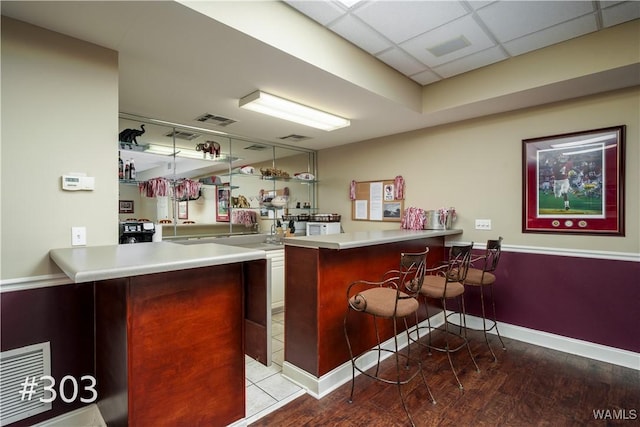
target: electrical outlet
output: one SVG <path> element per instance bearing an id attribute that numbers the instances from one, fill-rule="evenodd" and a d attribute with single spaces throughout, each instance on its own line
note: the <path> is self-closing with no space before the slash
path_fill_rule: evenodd
<path id="1" fill-rule="evenodd" d="M 86 233 L 86 227 L 72 227 L 72 246 L 77 246 L 86 245 L 87 240 Z"/>
<path id="2" fill-rule="evenodd" d="M 491 230 L 491 220 L 489 219 L 476 219 L 475 222 L 475 229 L 480 230 Z"/>

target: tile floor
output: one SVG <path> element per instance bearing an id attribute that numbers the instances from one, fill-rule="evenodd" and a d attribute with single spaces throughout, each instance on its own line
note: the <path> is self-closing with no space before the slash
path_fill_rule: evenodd
<path id="1" fill-rule="evenodd" d="M 304 389 L 284 378 L 281 374 L 284 357 L 284 312 L 272 315 L 272 363 L 269 368 L 249 357 L 245 357 L 246 393 L 246 407 L 245 422 L 249 424 L 286 404 L 305 393 Z"/>

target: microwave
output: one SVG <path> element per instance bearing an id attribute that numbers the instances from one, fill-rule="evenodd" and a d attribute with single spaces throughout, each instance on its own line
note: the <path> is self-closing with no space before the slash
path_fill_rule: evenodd
<path id="1" fill-rule="evenodd" d="M 306 232 L 307 236 L 316 235 L 322 235 L 337 234 L 341 233 L 341 222 L 307 222 L 306 228 Z"/>

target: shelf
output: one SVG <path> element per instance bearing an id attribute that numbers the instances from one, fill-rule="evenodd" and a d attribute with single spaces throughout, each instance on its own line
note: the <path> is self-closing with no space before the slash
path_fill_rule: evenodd
<path id="1" fill-rule="evenodd" d="M 314 184 L 319 181 L 313 180 L 306 180 L 298 179 L 294 177 L 290 177 L 264 176 L 260 174 L 247 174 L 239 172 L 232 172 L 229 174 L 224 174 L 219 176 L 230 176 L 237 177 L 239 176 L 270 181 L 295 182 L 303 184 Z"/>
<path id="2" fill-rule="evenodd" d="M 130 185 L 137 185 L 141 182 L 140 181 L 134 180 L 123 179 L 119 179 L 119 184 Z"/>

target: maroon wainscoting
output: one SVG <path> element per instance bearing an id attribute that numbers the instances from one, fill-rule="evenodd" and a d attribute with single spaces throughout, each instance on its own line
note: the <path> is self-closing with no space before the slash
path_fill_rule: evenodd
<path id="1" fill-rule="evenodd" d="M 640 321 L 640 263 L 635 262 L 508 252 L 503 251 L 496 274 L 495 292 L 497 317 L 499 321 L 532 329 L 635 352 L 640 352 L 640 337 L 636 331 Z M 478 290 L 468 286 L 466 294 L 467 309 L 470 314 L 480 315 Z"/>
<path id="2" fill-rule="evenodd" d="M 93 317 L 94 309 L 92 284 L 73 285 L 66 285 L 3 293 L 0 297 L 1 350 L 5 351 L 50 340 L 52 377 L 59 383 L 65 375 L 71 375 L 81 384 L 88 384 L 80 381 L 82 376 L 91 375 L 95 377 L 94 366 L 94 332 Z M 78 399 L 71 403 L 66 403 L 59 398 L 53 401 L 51 410 L 12 424 L 11 427 L 28 426 L 54 417 L 85 405 Z M 91 396 L 83 395 L 86 399 Z"/>

